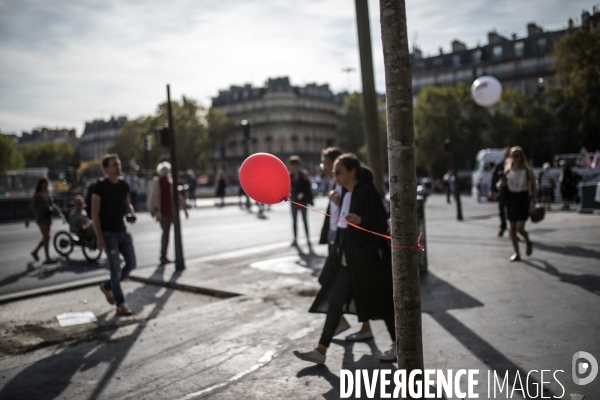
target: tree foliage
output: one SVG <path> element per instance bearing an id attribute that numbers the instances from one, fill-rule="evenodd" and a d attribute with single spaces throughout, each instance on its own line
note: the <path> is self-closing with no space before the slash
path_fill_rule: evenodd
<path id="1" fill-rule="evenodd" d="M 344 114 L 340 130 L 340 136 L 342 139 L 341 146 L 343 151 L 355 153 L 363 160 L 367 161 L 367 149 L 365 133 L 365 119 L 362 95 L 360 92 L 354 92 L 345 99 L 344 108 Z M 386 166 L 388 157 L 387 152 L 387 135 L 385 105 L 378 99 L 379 121 L 379 128 L 383 162 Z"/>
<path id="2" fill-rule="evenodd" d="M 219 110 L 213 107 L 211 107 L 208 112 L 206 117 L 208 128 L 208 137 L 210 148 L 213 153 L 217 151 L 220 153 L 221 162 L 224 163 L 226 156 L 227 141 L 235 134 L 236 126 L 234 122 L 228 118 Z"/>
<path id="3" fill-rule="evenodd" d="M 589 149 L 600 149 L 600 27 L 583 27 L 568 34 L 556 42 L 552 55 L 554 60 L 555 82 L 549 89 L 548 94 L 552 105 L 558 108 L 562 125 L 559 143 L 563 151 L 576 152 L 584 145 Z"/>
<path id="4" fill-rule="evenodd" d="M 24 163 L 22 155 L 18 151 L 13 141 L 10 137 L 0 134 L 0 173 L 8 170 L 21 169 L 24 167 Z"/>
<path id="5" fill-rule="evenodd" d="M 414 109 L 415 139 L 416 149 L 415 154 L 417 166 L 424 167 L 432 177 L 438 177 L 451 167 L 450 154 L 444 151 L 444 141 L 449 138 L 451 132 L 454 139 L 454 150 L 458 169 L 471 168 L 476 154 L 483 146 L 484 133 L 488 125 L 489 115 L 485 109 L 475 104 L 471 98 L 470 89 L 467 85 L 459 84 L 459 85 L 442 87 L 430 86 L 420 92 Z"/>
<path id="6" fill-rule="evenodd" d="M 70 166 L 75 166 L 78 160 L 76 153 L 72 145 L 67 142 L 41 142 L 41 143 L 30 145 L 24 145 L 20 147 L 20 151 L 23 157 L 26 167 L 30 168 L 39 167 L 46 167 L 50 169 L 57 169 Z"/>
<path id="7" fill-rule="evenodd" d="M 508 146 L 521 146 L 527 154 L 528 159 L 533 161 L 536 165 L 551 161 L 554 154 L 560 150 L 556 148 L 556 122 L 554 118 L 545 107 L 539 105 L 533 97 L 528 97 L 513 89 L 506 89 L 494 113 L 490 119 L 490 129 L 485 142 L 485 147 L 491 147 L 502 148 Z"/>
<path id="8" fill-rule="evenodd" d="M 179 170 L 190 169 L 202 169 L 206 168 L 208 144 L 208 133 L 203 121 L 204 108 L 194 100 L 183 96 L 181 101 L 172 101 L 172 107 L 178 165 Z M 161 103 L 153 116 L 141 116 L 133 120 L 127 121 L 121 128 L 115 146 L 110 150 L 120 155 L 121 160 L 127 160 L 134 158 L 145 168 L 143 164 L 144 156 L 144 136 L 151 135 L 152 150 L 148 153 L 148 168 L 152 169 L 169 150 L 158 145 L 152 129 L 163 126 L 168 122 L 167 109 L 167 103 Z"/>

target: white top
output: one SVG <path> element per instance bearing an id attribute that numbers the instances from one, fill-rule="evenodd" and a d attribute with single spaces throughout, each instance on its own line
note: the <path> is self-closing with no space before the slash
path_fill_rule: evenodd
<path id="1" fill-rule="evenodd" d="M 529 188 L 527 176 L 527 169 L 521 169 L 519 170 L 509 170 L 506 175 L 507 179 L 508 190 L 513 193 L 520 192 L 528 192 Z"/>
<path id="2" fill-rule="evenodd" d="M 352 192 L 347 192 L 344 197 L 342 203 L 341 210 L 339 216 L 340 219 L 345 220 L 345 219 L 349 212 L 352 194 Z M 337 226 L 339 228 L 344 229 L 348 227 L 348 226 L 347 222 L 343 221 L 338 221 Z"/>
<path id="3" fill-rule="evenodd" d="M 330 215 L 337 217 L 341 216 L 340 215 L 340 206 L 336 205 L 332 200 L 330 203 Z M 330 224 L 329 229 L 331 231 L 337 231 L 338 223 L 339 221 L 334 218 L 330 218 L 329 221 Z M 343 190 L 341 186 L 335 183 L 335 187 L 333 189 L 340 199 L 342 198 L 342 190 Z"/>

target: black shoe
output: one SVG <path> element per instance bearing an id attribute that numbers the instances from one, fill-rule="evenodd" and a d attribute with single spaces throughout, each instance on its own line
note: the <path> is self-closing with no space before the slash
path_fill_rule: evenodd
<path id="1" fill-rule="evenodd" d="M 166 264 L 173 263 L 173 261 L 165 257 L 166 258 L 161 258 L 160 261 L 161 264 Z"/>
<path id="2" fill-rule="evenodd" d="M 500 229 L 500 231 L 498 233 L 498 237 L 503 237 L 505 230 L 506 229 Z"/>

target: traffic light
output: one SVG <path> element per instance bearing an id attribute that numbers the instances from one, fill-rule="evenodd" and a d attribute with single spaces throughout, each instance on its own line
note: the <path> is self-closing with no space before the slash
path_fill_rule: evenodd
<path id="1" fill-rule="evenodd" d="M 155 136 L 157 144 L 158 144 L 164 147 L 170 147 L 170 142 L 169 137 L 170 133 L 168 124 L 166 124 L 162 127 L 159 127 L 154 129 Z"/>
<path id="2" fill-rule="evenodd" d="M 250 140 L 251 129 L 251 125 L 249 121 L 247 120 L 242 120 L 240 123 L 243 133 L 244 141 L 247 142 Z"/>

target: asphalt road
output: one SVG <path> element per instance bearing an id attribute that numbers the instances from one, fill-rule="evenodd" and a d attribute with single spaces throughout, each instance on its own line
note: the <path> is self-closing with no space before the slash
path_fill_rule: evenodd
<path id="1" fill-rule="evenodd" d="M 253 214 L 234 206 L 191 209 L 189 219 L 182 218 L 182 231 L 184 255 L 186 260 L 278 243 L 283 246 L 292 241 L 290 205 L 285 202 L 271 207 L 266 213 L 266 219 L 258 219 L 255 206 Z M 107 274 L 104 255 L 97 264 L 86 262 L 81 250 L 76 247 L 68 260 L 62 258 L 60 263 L 46 266 L 32 260 L 30 253 L 41 237 L 37 225 L 31 224 L 27 230 L 22 223 L 0 224 L 0 295 L 80 280 Z M 138 268 L 158 266 L 161 231 L 159 225 L 146 213 L 139 213 L 137 223 L 127 226 L 134 238 Z M 426 221 L 455 218 L 455 206 L 445 204 L 439 197 L 436 201 L 426 203 Z M 494 203 L 477 203 L 470 198 L 463 197 L 465 217 L 494 214 L 496 209 Z M 323 216 L 315 212 L 308 212 L 310 233 L 315 244 L 323 222 Z M 52 237 L 60 230 L 68 230 L 68 226 L 62 224 L 61 219 L 54 219 L 52 226 Z M 326 199 L 318 198 L 314 209 L 326 211 Z M 170 250 L 169 257 L 174 259 L 173 238 L 171 233 Z M 299 239 L 305 238 L 304 232 L 299 230 Z M 50 255 L 56 258 L 57 254 L 52 247 Z M 304 228 L 298 215 L 299 229 Z"/>

